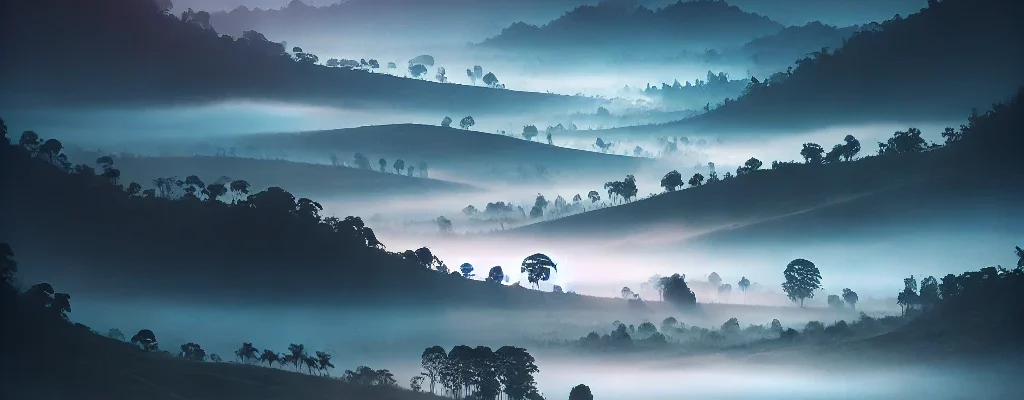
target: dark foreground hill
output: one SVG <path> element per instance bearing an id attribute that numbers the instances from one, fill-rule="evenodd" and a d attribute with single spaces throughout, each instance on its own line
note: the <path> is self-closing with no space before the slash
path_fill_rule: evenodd
<path id="1" fill-rule="evenodd" d="M 850 233 L 858 229 L 876 229 L 882 227 L 900 227 L 918 229 L 946 226 L 954 222 L 994 223 L 999 226 L 1011 226 L 1024 218 L 1018 204 L 1024 188 L 1013 183 L 1022 170 L 1015 150 L 1024 142 L 1021 97 L 1019 93 L 1009 104 L 996 106 L 995 111 L 971 120 L 963 131 L 963 138 L 941 148 L 925 151 L 923 140 L 911 152 L 867 157 L 858 161 L 823 164 L 784 164 L 772 170 L 757 170 L 741 176 L 627 204 L 527 226 L 513 231 L 524 235 L 547 234 L 637 234 L 665 228 L 674 230 L 676 241 L 714 242 L 732 240 L 737 243 L 755 238 L 763 240 L 812 239 Z"/>
<path id="2" fill-rule="evenodd" d="M 817 52 L 799 61 L 791 74 L 764 77 L 743 96 L 705 114 L 672 123 L 625 129 L 621 132 L 656 134 L 682 130 L 716 134 L 726 131 L 747 132 L 781 131 L 873 122 L 922 121 L 948 121 L 951 115 L 963 115 L 973 108 L 983 109 L 1011 95 L 1014 88 L 1024 81 L 1024 48 L 1021 44 L 1024 28 L 1019 22 L 1024 16 L 1024 3 L 999 0 L 945 0 L 905 18 L 893 19 L 854 34 L 840 48 Z"/>
<path id="3" fill-rule="evenodd" d="M 36 54 L 32 57 L 6 57 L 0 66 L 1 106 L 8 108 L 71 106 L 112 106 L 133 107 L 199 103 L 235 99 L 269 100 L 348 107 L 387 107 L 463 114 L 490 111 L 550 111 L 552 107 L 591 109 L 597 103 L 592 99 L 437 83 L 362 71 L 316 65 L 311 58 L 293 54 L 283 44 L 268 41 L 261 33 L 251 33 L 237 39 L 227 35 L 219 36 L 209 24 L 209 14 L 192 15 L 184 21 L 161 12 L 152 1 L 126 0 L 103 0 L 84 2 L 73 0 L 16 0 L 6 3 L 0 17 L 3 55 Z M 67 60 L 74 60 L 75 68 L 65 68 Z"/>
<path id="4" fill-rule="evenodd" d="M 387 174 L 372 170 L 288 161 L 219 156 L 196 156 L 192 157 L 123 157 L 116 160 L 116 166 L 122 171 L 121 180 L 127 182 L 138 182 L 147 188 L 154 179 L 175 176 L 182 178 L 195 174 L 205 182 L 213 182 L 224 176 L 236 179 L 243 179 L 252 185 L 252 190 L 261 191 L 273 186 L 284 187 L 297 194 L 314 198 L 351 198 L 381 196 L 423 195 L 433 193 L 460 193 L 476 191 L 474 187 L 465 184 L 407 176 L 405 171 L 398 175 L 389 165 Z"/>
<path id="5" fill-rule="evenodd" d="M 432 168 L 459 169 L 468 174 L 500 174 L 519 167 L 527 167 L 531 169 L 537 164 L 562 174 L 585 173 L 604 171 L 613 172 L 617 175 L 651 163 L 650 159 L 637 158 L 599 153 L 553 146 L 538 142 L 469 130 L 427 125 L 401 124 L 397 125 L 367 126 L 356 128 L 298 133 L 257 135 L 242 139 L 242 145 L 251 145 L 260 148 L 294 150 L 326 158 L 329 152 L 333 152 L 343 159 L 350 160 L 354 153 L 359 152 L 369 157 L 372 165 L 376 168 L 377 158 L 382 156 L 390 161 L 397 157 L 408 160 L 425 160 Z"/>

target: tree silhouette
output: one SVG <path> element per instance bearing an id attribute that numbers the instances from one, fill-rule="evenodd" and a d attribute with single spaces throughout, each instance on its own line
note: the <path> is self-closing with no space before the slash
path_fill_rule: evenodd
<path id="1" fill-rule="evenodd" d="M 744 275 L 738 282 L 737 286 L 742 291 L 744 295 L 744 302 L 745 300 L 745 294 L 746 292 L 749 288 L 751 283 L 750 282 Z"/>
<path id="2" fill-rule="evenodd" d="M 679 187 L 683 185 L 681 174 L 676 170 L 672 170 L 665 175 L 661 180 L 660 184 L 665 190 L 669 192 L 673 192 Z"/>
<path id="3" fill-rule="evenodd" d="M 827 302 L 829 306 L 836 308 L 841 308 L 845 307 L 845 303 L 844 302 L 840 297 L 840 296 L 832 294 L 827 297 Z"/>
<path id="4" fill-rule="evenodd" d="M 362 169 L 371 169 L 370 161 L 366 156 L 361 153 L 357 152 L 354 156 L 354 160 L 353 162 L 356 167 Z"/>
<path id="5" fill-rule="evenodd" d="M 36 156 L 40 146 L 42 145 L 42 141 L 36 132 L 32 131 L 24 131 L 20 137 L 19 142 L 19 146 L 23 148 L 30 156 Z"/>
<path id="6" fill-rule="evenodd" d="M 441 126 L 447 128 L 451 126 L 452 120 L 449 116 L 445 116 L 441 123 Z"/>
<path id="7" fill-rule="evenodd" d="M 846 135 L 844 138 L 844 145 L 842 146 L 842 150 L 841 155 L 845 161 L 851 161 L 861 150 L 861 145 L 859 141 L 854 136 L 850 135 Z"/>
<path id="8" fill-rule="evenodd" d="M 507 396 L 511 399 L 526 399 L 536 394 L 535 378 L 532 376 L 540 371 L 536 365 L 534 357 L 528 353 L 526 349 L 510 346 L 503 346 L 494 352 L 498 360 L 497 364 L 498 380 Z"/>
<path id="9" fill-rule="evenodd" d="M 704 180 L 705 179 L 703 175 L 699 173 L 695 173 L 688 181 L 688 184 L 694 187 L 699 186 L 701 186 Z"/>
<path id="10" fill-rule="evenodd" d="M 396 174 L 401 174 L 405 169 L 405 164 L 404 160 L 400 159 L 398 159 L 394 162 L 393 166 L 396 171 Z"/>
<path id="11" fill-rule="evenodd" d="M 631 289 L 627 287 L 623 287 L 620 291 L 620 295 L 623 299 L 627 300 L 631 300 L 635 298 L 635 294 Z"/>
<path id="12" fill-rule="evenodd" d="M 898 131 L 894 133 L 893 137 L 889 138 L 886 143 L 878 142 L 878 155 L 897 154 L 903 154 L 918 153 L 925 150 L 927 143 L 921 136 L 922 132 L 919 129 L 911 127 L 906 131 Z"/>
<path id="13" fill-rule="evenodd" d="M 435 77 L 436 80 L 440 83 L 446 83 L 448 82 L 448 78 L 446 76 L 446 71 L 444 67 L 438 67 Z"/>
<path id="14" fill-rule="evenodd" d="M 259 358 L 260 363 L 267 363 L 268 367 L 272 367 L 274 363 L 280 361 L 280 357 L 277 353 L 273 351 L 265 348 Z"/>
<path id="15" fill-rule="evenodd" d="M 593 190 L 589 192 L 587 196 L 589 200 L 593 203 L 599 202 L 601 198 L 599 193 Z"/>
<path id="16" fill-rule="evenodd" d="M 527 140 L 530 141 L 539 134 L 538 129 L 535 125 L 525 125 L 522 132 L 522 137 Z"/>
<path id="17" fill-rule="evenodd" d="M 378 163 L 380 167 L 380 172 L 384 173 L 385 171 L 386 173 L 387 162 L 384 158 L 380 158 L 378 162 Z"/>
<path id="18" fill-rule="evenodd" d="M 249 190 L 251 186 L 247 181 L 243 180 L 235 180 L 230 183 L 229 188 L 230 190 L 236 198 L 233 202 L 238 200 L 236 199 L 249 194 Z"/>
<path id="19" fill-rule="evenodd" d="M 484 83 L 488 86 L 495 88 L 500 88 L 501 86 L 498 79 L 493 72 L 488 72 L 482 79 Z"/>
<path id="20" fill-rule="evenodd" d="M 410 380 L 409 384 L 412 391 L 417 392 L 421 392 L 423 388 L 422 387 L 423 382 L 425 378 L 421 375 L 416 375 L 418 376 L 413 376 Z"/>
<path id="21" fill-rule="evenodd" d="M 407 176 L 409 177 L 413 177 L 414 175 L 415 166 L 409 165 L 407 168 Z"/>
<path id="22" fill-rule="evenodd" d="M 784 272 L 785 281 L 782 285 L 783 290 L 791 301 L 799 301 L 801 307 L 803 307 L 805 299 L 813 298 L 814 294 L 814 290 L 820 289 L 820 281 L 821 277 L 819 271 L 813 263 L 805 259 L 795 259 L 788 264 Z"/>
<path id="23" fill-rule="evenodd" d="M 499 284 L 503 282 L 504 278 L 504 274 L 501 266 L 494 266 L 489 271 L 488 276 L 485 280 L 488 282 L 495 283 Z"/>
<path id="24" fill-rule="evenodd" d="M 445 370 L 448 364 L 447 353 L 441 346 L 433 346 L 424 350 L 421 356 L 421 366 L 430 382 L 429 388 L 431 393 L 435 393 L 435 384 Z"/>
<path id="25" fill-rule="evenodd" d="M 742 166 L 737 169 L 737 176 L 745 175 L 755 171 L 759 170 L 763 164 L 761 161 L 755 158 L 750 158 Z"/>
<path id="26" fill-rule="evenodd" d="M 201 362 L 206 360 L 206 353 L 199 344 L 189 342 L 180 346 L 180 351 L 178 357 L 191 361 Z"/>
<path id="27" fill-rule="evenodd" d="M 521 273 L 528 273 L 528 281 L 537 288 L 539 288 L 539 281 L 546 281 L 550 278 L 551 270 L 553 269 L 557 270 L 556 264 L 547 256 L 540 253 L 536 253 L 525 258 L 522 264 Z"/>
<path id="28" fill-rule="evenodd" d="M 855 308 L 856 304 L 859 300 L 857 293 L 848 288 L 844 288 L 842 292 L 842 297 L 844 302 L 851 308 Z"/>
<path id="29" fill-rule="evenodd" d="M 696 298 L 693 292 L 687 285 L 683 276 L 677 273 L 669 277 L 665 278 L 663 293 L 664 300 L 678 307 L 688 308 L 696 305 Z"/>
<path id="30" fill-rule="evenodd" d="M 804 143 L 800 155 L 804 158 L 806 163 L 811 164 L 821 164 L 824 160 L 824 156 L 825 151 L 820 145 L 813 143 Z"/>
<path id="31" fill-rule="evenodd" d="M 940 298 L 938 283 L 935 277 L 931 276 L 922 279 L 920 286 L 919 303 L 924 311 L 928 311 L 932 310 L 938 305 Z"/>
<path id="32" fill-rule="evenodd" d="M 336 368 L 331 362 L 331 354 L 325 352 L 319 351 L 315 351 L 315 361 L 318 369 L 324 372 L 324 374 L 329 376 L 329 368 Z"/>
<path id="33" fill-rule="evenodd" d="M 439 216 L 436 220 L 439 230 L 442 235 L 453 235 L 454 233 L 452 224 L 451 220 L 448 219 L 443 216 Z"/>
<path id="34" fill-rule="evenodd" d="M 235 354 L 238 359 L 244 363 L 248 363 L 254 361 L 258 359 L 259 350 L 255 348 L 252 343 L 244 342 L 241 347 L 235 351 Z"/>
<path id="35" fill-rule="evenodd" d="M 424 75 L 428 72 L 427 68 L 421 64 L 413 64 L 408 67 L 409 74 L 415 78 L 419 78 Z"/>
<path id="36" fill-rule="evenodd" d="M 918 286 L 917 282 L 913 275 L 904 279 L 904 289 L 897 295 L 897 302 L 901 307 L 902 314 L 905 315 L 909 314 L 912 308 L 919 303 Z"/>
<path id="37" fill-rule="evenodd" d="M 293 343 L 288 346 L 289 353 L 285 355 L 285 360 L 293 365 L 297 372 L 301 362 L 307 357 L 304 345 L 300 344 L 295 344 Z"/>
<path id="38" fill-rule="evenodd" d="M 0 283 L 4 284 L 5 287 L 13 287 L 14 278 L 18 270 L 18 264 L 14 258 L 15 255 L 11 246 L 5 242 L 0 242 Z"/>
<path id="39" fill-rule="evenodd" d="M 133 336 L 130 341 L 133 344 L 138 346 L 143 351 L 158 351 L 158 343 L 153 331 L 146 329 L 142 329 Z"/>
<path id="40" fill-rule="evenodd" d="M 581 384 L 572 388 L 569 395 L 569 400 L 594 400 L 594 397 L 589 387 L 583 384 Z"/>
<path id="41" fill-rule="evenodd" d="M 472 116 L 465 116 L 460 122 L 460 127 L 463 129 L 468 129 L 473 126 L 475 125 L 475 121 Z"/>
<path id="42" fill-rule="evenodd" d="M 464 278 L 469 278 L 475 275 L 473 274 L 474 268 L 472 264 L 468 263 L 462 263 L 464 264 L 460 265 L 459 269 L 461 273 Z"/>
<path id="43" fill-rule="evenodd" d="M 721 285 L 722 281 L 722 279 L 717 272 L 712 272 L 708 277 L 708 281 L 713 285 L 717 287 Z"/>
<path id="44" fill-rule="evenodd" d="M 419 171 L 419 177 L 424 178 L 428 178 L 428 166 L 426 162 L 422 161 L 420 161 L 417 165 L 417 167 L 416 167 Z"/>
<path id="45" fill-rule="evenodd" d="M 1024 249 L 1018 246 L 1015 246 L 1015 254 L 1018 258 L 1017 265 L 1017 269 L 1024 269 Z"/>

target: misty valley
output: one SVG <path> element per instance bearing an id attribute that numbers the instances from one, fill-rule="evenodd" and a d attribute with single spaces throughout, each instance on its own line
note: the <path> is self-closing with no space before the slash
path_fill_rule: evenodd
<path id="1" fill-rule="evenodd" d="M 0 387 L 10 399 L 409 399 L 546 400 L 640 399 L 1012 399 L 1021 393 L 1024 251 L 1022 163 L 1024 144 L 1024 5 L 1008 0 L 282 0 L 14 0 L 0 7 L 3 58 L 0 62 L 0 329 Z"/>

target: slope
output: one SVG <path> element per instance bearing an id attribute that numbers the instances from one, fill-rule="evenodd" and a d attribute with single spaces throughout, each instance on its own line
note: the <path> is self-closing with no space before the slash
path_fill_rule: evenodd
<path id="1" fill-rule="evenodd" d="M 857 33 L 835 51 L 819 52 L 798 61 L 793 73 L 779 75 L 751 87 L 746 94 L 707 113 L 673 123 L 624 129 L 620 132 L 649 133 L 683 130 L 711 133 L 730 131 L 781 131 L 870 122 L 947 121 L 950 115 L 962 115 L 974 108 L 987 108 L 991 103 L 1005 100 L 1024 79 L 1024 47 L 1020 43 L 1024 28 L 1018 22 L 1024 15 L 1024 7 L 1021 3 L 996 0 L 946 0 L 905 18 L 896 18 Z"/>
<path id="2" fill-rule="evenodd" d="M 192 157 L 128 157 L 116 159 L 115 164 L 122 172 L 121 180 L 138 182 L 146 186 L 154 179 L 160 177 L 197 175 L 205 182 L 213 182 L 223 176 L 245 180 L 252 185 L 253 190 L 260 191 L 272 186 L 285 187 L 302 196 L 317 198 L 329 198 L 366 197 L 400 195 L 420 195 L 430 193 L 461 193 L 475 191 L 474 187 L 463 184 L 408 176 L 360 169 L 287 161 L 234 157 L 196 156 Z"/>
<path id="3" fill-rule="evenodd" d="M 845 234 L 853 230 L 908 226 L 920 229 L 973 219 L 996 220 L 1001 227 L 1024 218 L 1015 205 L 1024 189 L 1010 183 L 1021 170 L 1013 152 L 1024 140 L 1020 133 L 1023 125 L 1020 93 L 1009 104 L 997 106 L 994 111 L 971 120 L 964 131 L 964 139 L 933 151 L 867 157 L 856 161 L 820 165 L 806 164 L 784 165 L 778 169 L 755 171 L 743 176 L 627 204 L 527 226 L 513 231 L 525 235 L 548 234 L 628 235 L 656 232 L 663 228 L 672 233 L 674 240 L 707 244 L 760 238 L 764 240 L 811 239 L 836 234 L 835 227 L 842 226 Z"/>
<path id="4" fill-rule="evenodd" d="M 581 6 L 542 27 L 521 22 L 511 25 L 498 35 L 483 41 L 480 46 L 508 50 L 529 51 L 553 51 L 560 54 L 620 52 L 628 50 L 632 55 L 650 51 L 669 52 L 739 45 L 754 38 L 773 33 L 784 27 L 780 24 L 760 15 L 748 13 L 720 1 L 701 0 L 677 3 L 655 10 L 643 7 L 633 8 L 627 3 L 605 2 L 595 6 Z"/>
<path id="5" fill-rule="evenodd" d="M 71 106 L 115 106 L 132 107 L 198 103 L 232 99 L 272 100 L 358 108 L 383 106 L 415 110 L 466 112 L 549 110 L 553 107 L 592 108 L 594 99 L 436 83 L 341 68 L 331 68 L 315 64 L 312 58 L 293 57 L 281 43 L 270 42 L 261 34 L 253 32 L 236 40 L 228 35 L 220 36 L 209 26 L 208 14 L 183 16 L 185 21 L 163 13 L 152 2 L 129 0 L 103 0 L 86 3 L 70 0 L 16 0 L 5 8 L 0 25 L 4 38 L 20 38 L 3 42 L 3 54 L 35 54 L 31 57 L 6 57 L 0 68 L 0 83 L 5 89 L 0 97 L 0 106 L 8 108 Z M 65 68 L 66 60 L 75 60 L 75 68 Z M 61 27 L 55 30 L 39 30 L 38 26 Z"/>
<path id="6" fill-rule="evenodd" d="M 390 160 L 400 156 L 406 160 L 422 160 L 428 163 L 431 170 L 444 169 L 457 170 L 467 174 L 490 174 L 492 169 L 501 171 L 513 168 L 541 165 L 550 170 L 557 170 L 561 173 L 568 174 L 610 171 L 618 175 L 650 164 L 652 160 L 570 149 L 499 135 L 469 130 L 426 125 L 402 124 L 299 133 L 258 135 L 244 138 L 241 144 L 267 148 L 305 151 L 323 158 L 327 152 L 336 152 L 341 158 L 348 158 L 351 153 L 360 152 L 371 158 L 371 164 L 376 165 L 375 158 L 383 156 Z"/>

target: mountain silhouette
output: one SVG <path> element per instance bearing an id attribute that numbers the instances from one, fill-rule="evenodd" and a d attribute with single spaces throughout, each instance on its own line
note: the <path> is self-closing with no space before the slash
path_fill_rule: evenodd
<path id="1" fill-rule="evenodd" d="M 483 40 L 482 46 L 504 49 L 536 52 L 545 50 L 566 53 L 625 51 L 640 53 L 648 51 L 672 52 L 740 45 L 752 39 L 779 31 L 784 26 L 766 17 L 746 12 L 719 0 L 699 0 L 686 2 L 681 1 L 658 9 L 630 6 L 628 2 L 608 2 L 593 6 L 580 6 L 546 25 L 538 26 L 519 22 L 511 25 L 496 36 Z"/>

